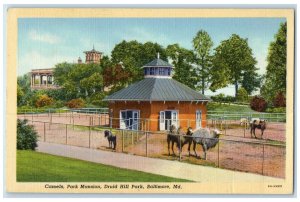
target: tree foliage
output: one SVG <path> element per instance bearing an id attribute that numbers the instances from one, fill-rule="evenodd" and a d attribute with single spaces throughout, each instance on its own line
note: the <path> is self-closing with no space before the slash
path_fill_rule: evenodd
<path id="1" fill-rule="evenodd" d="M 193 43 L 194 51 L 196 58 L 195 62 L 197 66 L 196 69 L 197 76 L 200 78 L 200 82 L 196 85 L 198 90 L 202 90 L 202 94 L 206 93 L 205 92 L 205 88 L 206 90 L 211 77 L 211 72 L 212 60 L 211 51 L 213 44 L 212 40 L 208 33 L 204 30 L 200 30 L 193 39 Z"/>
<path id="2" fill-rule="evenodd" d="M 37 133 L 32 125 L 28 125 L 28 120 L 22 120 L 18 119 L 17 122 L 17 149 L 20 150 L 35 150 L 35 149 L 37 146 L 37 141 L 38 137 Z"/>
<path id="3" fill-rule="evenodd" d="M 234 34 L 227 40 L 222 41 L 220 45 L 215 49 L 215 53 L 213 59 L 213 65 L 211 73 L 212 73 L 212 83 L 210 87 L 211 90 L 214 91 L 217 89 L 225 87 L 229 84 L 235 84 L 235 95 L 237 98 L 238 86 L 242 82 L 244 73 L 247 72 L 251 72 L 256 71 L 255 65 L 256 61 L 253 56 L 252 49 L 248 45 L 247 39 L 244 39 L 235 34 Z"/>
<path id="4" fill-rule="evenodd" d="M 175 44 L 167 46 L 166 51 L 167 55 L 172 61 L 173 66 L 175 67 L 174 72 L 173 79 L 174 79 L 188 86 L 194 90 L 198 81 L 198 77 L 196 76 L 196 72 L 192 65 L 192 63 L 194 60 L 194 56 L 192 51 L 185 49 L 181 47 L 177 44 Z"/>
<path id="5" fill-rule="evenodd" d="M 75 99 L 73 99 L 67 102 L 66 105 L 67 107 L 72 108 L 83 108 L 85 105 L 85 103 L 83 99 L 79 98 Z"/>
<path id="6" fill-rule="evenodd" d="M 44 94 L 40 96 L 39 97 L 36 102 L 35 105 L 37 107 L 43 107 L 52 105 L 54 103 L 54 99 L 45 94 Z"/>
<path id="7" fill-rule="evenodd" d="M 262 80 L 262 77 L 256 72 L 257 70 L 257 68 L 256 68 L 244 72 L 242 76 L 241 87 L 242 87 L 247 91 L 248 95 L 250 95 L 255 91 L 256 91 L 260 88 Z"/>
<path id="8" fill-rule="evenodd" d="M 283 92 L 278 92 L 273 101 L 274 108 L 275 107 L 286 107 L 286 98 Z"/>
<path id="9" fill-rule="evenodd" d="M 270 43 L 267 60 L 268 63 L 266 69 L 265 81 L 261 90 L 261 94 L 269 101 L 271 102 L 274 98 L 278 92 L 286 92 L 286 49 L 287 27 L 286 23 L 282 23 L 276 35 L 275 34 L 275 39 L 274 41 Z"/>
<path id="10" fill-rule="evenodd" d="M 102 69 L 100 64 L 93 64 L 95 63 L 87 64 L 77 64 L 61 63 L 56 65 L 54 72 L 55 83 L 61 86 L 63 89 L 62 91 L 64 92 L 67 100 L 73 99 L 78 97 L 82 97 L 86 98 L 94 94 L 103 92 L 103 84 Z"/>
<path id="11" fill-rule="evenodd" d="M 267 106 L 267 101 L 262 97 L 258 96 L 254 96 L 250 102 L 250 105 L 251 109 L 252 109 L 259 112 L 264 112 L 266 110 Z"/>
<path id="12" fill-rule="evenodd" d="M 160 58 L 164 60 L 167 59 L 166 55 L 165 50 L 162 46 L 156 43 L 150 42 L 142 43 L 135 41 L 137 40 L 132 41 L 128 41 L 123 40 L 123 41 L 115 46 L 111 54 L 112 58 L 111 60 L 113 64 L 121 64 L 124 68 L 131 76 L 128 78 L 126 83 L 129 84 L 136 81 L 141 80 L 143 76 L 142 66 L 156 58 L 157 53 L 160 53 Z"/>
<path id="13" fill-rule="evenodd" d="M 249 97 L 248 99 L 248 93 L 245 88 L 242 87 L 238 89 L 237 97 L 237 101 L 242 102 L 248 102 Z"/>
<path id="14" fill-rule="evenodd" d="M 104 86 L 107 87 L 112 87 L 113 89 L 121 87 L 124 87 L 128 81 L 128 78 L 132 76 L 131 75 L 130 72 L 126 71 L 124 67 L 123 69 L 123 66 L 119 64 L 106 68 L 105 69 L 103 72 Z"/>

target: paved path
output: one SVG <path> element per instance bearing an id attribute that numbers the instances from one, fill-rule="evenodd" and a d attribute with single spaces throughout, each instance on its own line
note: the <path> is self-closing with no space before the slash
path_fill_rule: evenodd
<path id="1" fill-rule="evenodd" d="M 265 176 L 222 169 L 205 166 L 196 165 L 175 161 L 144 157 L 127 154 L 105 151 L 73 146 L 41 142 L 38 142 L 38 146 L 37 151 L 50 154 L 78 159 L 92 162 L 115 166 L 117 167 L 131 169 L 166 176 L 190 180 L 198 182 L 210 182 L 215 181 L 235 184 L 235 182 L 243 180 L 247 183 L 255 182 L 278 181 L 278 183 L 285 181 L 281 179 Z"/>

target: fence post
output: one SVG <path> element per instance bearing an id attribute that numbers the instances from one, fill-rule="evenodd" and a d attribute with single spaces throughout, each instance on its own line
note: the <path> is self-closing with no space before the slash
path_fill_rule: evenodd
<path id="1" fill-rule="evenodd" d="M 148 157 L 148 132 L 144 132 L 146 133 L 146 157 Z"/>
<path id="2" fill-rule="evenodd" d="M 50 114 L 50 123 L 52 123 L 52 114 Z"/>
<path id="3" fill-rule="evenodd" d="M 244 137 L 245 139 L 246 127 L 246 123 L 244 123 Z"/>
<path id="4" fill-rule="evenodd" d="M 122 154 L 124 151 L 124 130 L 122 130 Z"/>
<path id="5" fill-rule="evenodd" d="M 89 148 L 91 148 L 91 126 L 89 126 Z"/>
<path id="6" fill-rule="evenodd" d="M 44 121 L 44 142 L 46 142 L 46 123 Z"/>
<path id="7" fill-rule="evenodd" d="M 181 149 L 181 134 L 177 134 L 179 135 L 179 161 L 181 161 L 182 156 L 181 151 L 182 147 Z"/>
<path id="8" fill-rule="evenodd" d="M 72 114 L 72 119 L 73 129 L 74 131 L 74 116 Z"/>
<path id="9" fill-rule="evenodd" d="M 133 145 L 134 144 L 133 131 L 131 131 L 131 144 Z"/>
<path id="10" fill-rule="evenodd" d="M 220 130 L 222 130 L 223 126 L 223 116 L 222 119 L 220 121 Z"/>
<path id="11" fill-rule="evenodd" d="M 227 123 L 226 119 L 225 121 L 225 134 L 224 135 L 226 136 Z"/>
<path id="12" fill-rule="evenodd" d="M 262 164 L 262 175 L 264 175 L 264 151 L 265 153 L 264 149 L 265 151 L 264 145 L 263 143 L 263 155 L 262 159 L 263 157 Z"/>
<path id="13" fill-rule="evenodd" d="M 68 140 L 67 135 L 67 129 L 68 125 L 66 123 L 66 146 L 67 144 L 67 138 Z"/>
<path id="14" fill-rule="evenodd" d="M 219 156 L 220 152 L 219 147 L 220 141 L 219 139 L 218 146 L 218 168 L 219 166 Z M 225 131 L 226 131 L 226 130 L 225 129 Z"/>

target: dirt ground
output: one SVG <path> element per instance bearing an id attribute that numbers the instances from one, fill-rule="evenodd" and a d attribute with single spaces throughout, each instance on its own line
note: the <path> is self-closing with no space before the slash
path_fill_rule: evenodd
<path id="1" fill-rule="evenodd" d="M 285 178 L 285 160 L 286 152 L 284 146 L 263 145 L 260 143 L 275 144 L 279 143 L 284 144 L 285 140 L 285 123 L 268 123 L 262 140 L 260 134 L 257 139 L 251 138 L 250 134 L 250 130 L 246 129 L 237 122 L 233 122 L 224 126 L 216 125 L 216 128 L 221 129 L 223 134 L 220 138 L 219 143 L 215 148 L 210 149 L 207 153 L 207 160 L 196 158 L 191 148 L 191 156 L 188 155 L 187 144 L 183 148 L 181 161 L 196 164 L 254 173 L 281 178 Z M 33 124 L 37 130 L 39 135 L 39 140 L 54 143 L 65 144 L 96 149 L 107 150 L 114 151 L 108 147 L 108 142 L 103 133 L 104 129 L 100 129 L 86 126 L 93 122 L 89 116 L 78 116 L 70 118 L 70 116 L 52 116 L 52 123 L 43 123 L 43 121 L 49 121 L 51 117 L 46 114 L 40 116 L 22 115 L 18 118 L 26 118 L 30 120 L 34 120 Z M 175 144 L 174 149 L 176 156 L 169 156 L 167 147 L 166 134 L 150 133 L 146 137 L 145 133 L 132 131 L 124 131 L 112 130 L 113 133 L 117 135 L 117 147 L 115 152 L 122 152 L 136 155 L 173 160 L 179 160 L 178 150 Z M 201 145 L 197 145 L 196 152 L 203 157 L 203 153 Z M 107 125 L 106 118 L 101 117 L 98 121 L 103 125 Z M 72 125 L 74 118 L 74 122 L 82 126 Z M 258 129 L 257 134 L 261 133 Z M 213 128 L 213 125 L 207 125 Z"/>

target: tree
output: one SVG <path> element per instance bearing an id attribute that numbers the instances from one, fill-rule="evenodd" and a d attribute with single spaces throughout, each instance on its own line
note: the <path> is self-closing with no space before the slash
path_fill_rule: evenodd
<path id="1" fill-rule="evenodd" d="M 202 30 L 201 29 L 193 39 L 193 43 L 194 51 L 196 58 L 196 62 L 197 66 L 196 71 L 197 69 L 197 74 L 200 78 L 200 85 L 197 86 L 197 89 L 201 89 L 203 95 L 205 90 L 208 86 L 208 84 L 210 77 L 211 59 L 212 61 L 211 53 L 211 49 L 213 45 L 213 43 L 209 35 L 206 31 Z"/>
<path id="2" fill-rule="evenodd" d="M 267 101 L 262 97 L 258 96 L 254 96 L 250 102 L 250 105 L 251 109 L 256 110 L 254 111 L 262 112 L 266 110 L 267 106 Z"/>
<path id="3" fill-rule="evenodd" d="M 198 84 L 198 79 L 196 75 L 196 72 L 192 65 L 193 59 L 194 61 L 194 56 L 192 51 L 185 49 L 181 47 L 177 44 L 175 44 L 167 46 L 166 52 L 168 57 L 172 60 L 172 64 L 175 66 L 173 78 L 178 81 L 188 86 L 193 89 L 195 89 L 197 82 Z"/>
<path id="4" fill-rule="evenodd" d="M 285 93 L 286 91 L 286 47 L 287 27 L 286 22 L 281 24 L 279 29 L 276 35 L 275 34 L 275 39 L 274 41 L 270 43 L 267 60 L 268 63 L 266 69 L 265 81 L 261 90 L 261 93 L 270 103 L 279 91 Z"/>
<path id="5" fill-rule="evenodd" d="M 105 69 L 103 72 L 104 86 L 107 87 L 111 87 L 114 89 L 118 88 L 125 86 L 128 81 L 128 78 L 131 77 L 130 73 L 123 68 L 123 66 L 119 64 L 118 64 L 116 65 L 115 65 Z"/>
<path id="6" fill-rule="evenodd" d="M 24 93 L 22 89 L 19 85 L 18 83 L 17 86 L 17 106 L 19 106 L 23 105 L 24 101 L 23 99 L 24 95 Z"/>
<path id="7" fill-rule="evenodd" d="M 54 72 L 55 83 L 56 83 L 62 87 L 62 91 L 65 92 L 65 96 L 66 100 L 70 100 L 79 97 L 87 98 L 91 96 L 96 93 L 101 93 L 103 90 L 103 85 L 102 68 L 100 64 L 90 63 L 92 64 L 76 64 L 62 63 L 56 65 Z"/>
<path id="8" fill-rule="evenodd" d="M 79 98 L 75 99 L 73 99 L 66 103 L 66 106 L 70 108 L 83 108 L 85 105 L 85 103 L 83 99 Z"/>
<path id="9" fill-rule="evenodd" d="M 255 91 L 257 91 L 261 85 L 262 79 L 264 77 L 259 76 L 259 75 L 256 71 L 259 69 L 255 68 L 248 71 L 245 71 L 242 76 L 241 86 L 247 91 L 248 95 L 250 95 Z"/>
<path id="10" fill-rule="evenodd" d="M 24 74 L 23 76 L 18 76 L 17 81 L 17 102 L 18 106 L 20 106 L 29 105 L 30 101 L 30 100 L 32 97 L 32 93 L 30 87 L 30 78 L 28 74 Z"/>
<path id="11" fill-rule="evenodd" d="M 35 105 L 37 107 L 43 107 L 52 105 L 54 102 L 53 98 L 52 98 L 45 94 L 44 94 L 40 96 L 39 97 L 36 102 Z"/>
<path id="12" fill-rule="evenodd" d="M 213 65 L 211 73 L 212 73 L 212 83 L 210 87 L 211 90 L 214 91 L 217 89 L 225 87 L 229 84 L 235 84 L 235 97 L 237 97 L 238 87 L 241 82 L 243 78 L 243 74 L 246 72 L 255 71 L 255 67 L 256 61 L 253 56 L 252 49 L 248 45 L 247 39 L 240 38 L 238 35 L 234 34 L 227 40 L 222 41 L 220 45 L 215 49 L 215 53 L 213 59 Z"/>
<path id="13" fill-rule="evenodd" d="M 275 97 L 273 101 L 274 108 L 275 107 L 286 107 L 286 98 L 283 92 L 278 92 Z"/>
<path id="14" fill-rule="evenodd" d="M 111 60 L 114 65 L 121 64 L 124 68 L 131 76 L 127 80 L 126 85 L 131 83 L 142 79 L 143 75 L 142 66 L 149 62 L 150 62 L 156 58 L 157 53 L 160 53 L 160 58 L 165 60 L 167 57 L 164 48 L 160 45 L 156 43 L 148 42 L 144 44 L 136 41 L 130 41 L 128 42 L 124 40 L 115 46 L 111 54 L 112 58 Z"/>
<path id="15" fill-rule="evenodd" d="M 37 141 L 38 137 L 37 133 L 32 125 L 28 125 L 28 120 L 22 120 L 18 119 L 17 122 L 17 149 L 20 150 L 35 150 L 35 149 L 37 146 Z"/>
<path id="16" fill-rule="evenodd" d="M 242 88 L 239 88 L 237 95 L 237 101 L 242 102 L 248 102 L 248 93 L 245 88 L 241 87 Z"/>

